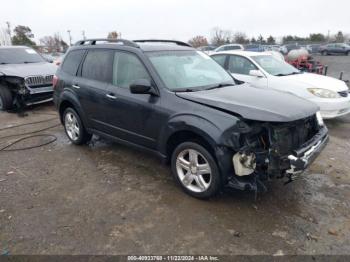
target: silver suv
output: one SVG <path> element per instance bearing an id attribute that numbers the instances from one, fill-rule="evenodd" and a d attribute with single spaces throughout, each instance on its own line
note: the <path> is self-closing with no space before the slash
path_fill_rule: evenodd
<path id="1" fill-rule="evenodd" d="M 26 105 L 34 104 L 51 100 L 53 91 L 52 84 L 53 76 L 56 71 L 57 67 L 54 65 L 45 61 L 44 58 L 31 48 L 23 46 L 7 46 L 5 47 L 0 47 L 0 110 L 8 110 L 16 106 L 20 107 Z"/>

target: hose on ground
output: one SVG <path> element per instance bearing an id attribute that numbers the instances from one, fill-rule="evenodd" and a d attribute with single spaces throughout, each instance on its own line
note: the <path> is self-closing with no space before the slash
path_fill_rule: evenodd
<path id="1" fill-rule="evenodd" d="M 40 129 L 24 133 L 8 135 L 0 137 L 0 139 L 9 138 L 19 136 L 30 135 L 11 142 L 5 146 L 1 148 L 0 147 L 0 152 L 20 151 L 32 149 L 41 147 L 52 143 L 56 141 L 57 139 L 58 138 L 54 135 L 50 134 L 37 134 L 37 133 L 48 130 L 55 127 L 59 126 L 61 124 L 56 124 Z M 36 137 L 44 137 L 51 138 L 51 139 L 45 142 L 36 145 L 18 148 L 11 149 L 11 147 L 21 142 Z M 56 117 L 39 121 L 21 124 L 18 125 L 5 127 L 0 129 L 0 131 L 12 129 L 19 127 L 49 122 L 58 118 Z"/>
<path id="2" fill-rule="evenodd" d="M 41 147 L 52 143 L 56 141 L 57 139 L 58 138 L 54 135 L 48 134 L 41 134 L 37 135 L 34 135 L 21 138 L 14 141 L 4 147 L 0 149 L 0 152 L 3 152 L 8 151 L 6 152 L 13 151 L 20 151 L 32 149 Z M 18 148 L 11 149 L 9 148 L 20 142 L 23 141 L 33 138 L 35 138 L 36 137 L 44 137 L 51 138 L 50 140 L 36 145 Z"/>

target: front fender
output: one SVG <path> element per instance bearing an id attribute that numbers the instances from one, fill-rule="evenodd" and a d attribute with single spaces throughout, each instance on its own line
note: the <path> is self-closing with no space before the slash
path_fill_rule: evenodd
<path id="1" fill-rule="evenodd" d="M 214 151 L 216 159 L 224 181 L 227 181 L 228 175 L 233 174 L 232 157 L 235 150 L 234 145 L 239 144 L 239 132 L 243 133 L 244 130 L 240 129 L 240 122 L 238 118 L 230 118 L 230 120 L 225 117 L 225 121 L 218 121 L 215 123 L 199 115 L 187 114 L 179 114 L 169 119 L 168 124 L 161 132 L 160 139 L 160 152 L 165 155 L 167 154 L 167 142 L 171 136 L 178 132 L 185 131 L 189 131 L 199 136 L 209 144 Z M 215 120 L 219 120 L 220 116 Z M 223 122 L 219 127 L 219 123 Z"/>
<path id="2" fill-rule="evenodd" d="M 219 137 L 222 132 L 219 127 L 212 122 L 200 116 L 195 115 L 191 114 L 179 114 L 170 118 L 167 124 L 160 133 L 159 151 L 166 155 L 167 146 L 167 142 L 172 135 L 178 132 L 185 131 L 189 131 L 194 133 L 206 140 L 212 147 L 216 146 Z"/>

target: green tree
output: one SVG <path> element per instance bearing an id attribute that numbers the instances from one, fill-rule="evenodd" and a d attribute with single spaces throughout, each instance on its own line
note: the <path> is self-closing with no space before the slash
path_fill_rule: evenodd
<path id="1" fill-rule="evenodd" d="M 320 42 L 318 43 L 324 42 L 326 41 L 326 37 L 323 34 L 319 33 L 313 33 L 315 34 L 310 34 L 309 36 L 309 40 L 312 42 Z"/>
<path id="2" fill-rule="evenodd" d="M 257 43 L 257 41 L 253 36 L 250 41 L 251 44 L 253 44 Z"/>
<path id="3" fill-rule="evenodd" d="M 275 38 L 274 37 L 270 35 L 267 39 L 267 43 L 270 44 L 275 44 L 276 42 Z"/>
<path id="4" fill-rule="evenodd" d="M 335 37 L 336 42 L 344 42 L 345 38 L 344 40 L 344 36 L 342 32 L 343 31 L 339 31 Z"/>
<path id="5" fill-rule="evenodd" d="M 285 35 L 282 39 L 282 42 L 285 44 L 290 42 L 294 42 L 295 40 L 293 36 L 291 35 L 287 35 L 286 37 Z"/>
<path id="6" fill-rule="evenodd" d="M 33 37 L 33 36 L 32 32 L 30 28 L 26 26 L 19 25 L 15 27 L 14 31 L 14 35 L 12 38 L 12 44 L 15 45 L 36 46 L 36 43 L 29 39 Z"/>

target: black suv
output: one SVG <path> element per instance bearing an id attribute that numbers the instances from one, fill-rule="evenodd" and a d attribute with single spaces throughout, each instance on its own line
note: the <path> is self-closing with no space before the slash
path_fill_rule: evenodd
<path id="1" fill-rule="evenodd" d="M 246 84 L 235 85 L 235 80 L 210 57 L 183 42 L 160 40 L 139 40 L 135 41 L 121 40 L 92 39 L 80 41 L 69 50 L 61 66 L 54 77 L 54 100 L 69 139 L 75 144 L 84 144 L 95 134 L 152 152 L 171 163 L 171 168 L 175 178 L 186 193 L 199 198 L 206 198 L 216 194 L 223 186 L 257 191 L 266 188 L 261 181 L 273 178 L 284 178 L 289 182 L 303 171 L 323 148 L 328 140 L 327 130 L 318 112 L 317 106 L 305 100 L 283 92 L 255 88 Z"/>

